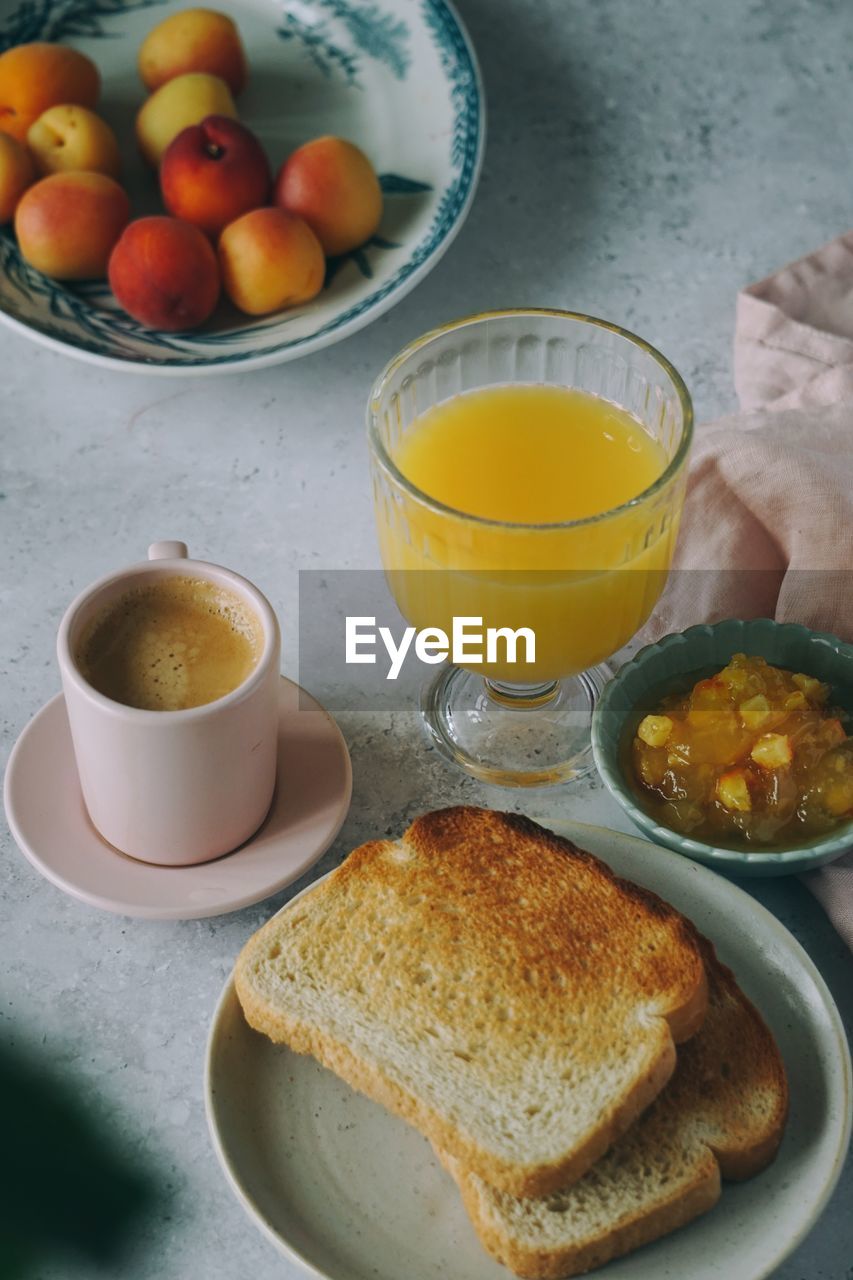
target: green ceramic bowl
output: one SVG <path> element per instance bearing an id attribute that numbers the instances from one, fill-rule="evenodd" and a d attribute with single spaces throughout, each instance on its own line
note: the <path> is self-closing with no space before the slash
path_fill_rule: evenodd
<path id="1" fill-rule="evenodd" d="M 790 847 L 764 852 L 711 846 L 662 826 L 641 807 L 624 771 L 625 747 L 643 716 L 654 709 L 665 695 L 684 691 L 722 668 L 737 651 L 765 658 L 770 664 L 811 674 L 832 687 L 832 701 L 853 715 L 853 647 L 834 636 L 793 624 L 779 624 L 766 618 L 749 621 L 729 620 L 710 625 L 698 625 L 643 648 L 606 686 L 593 717 L 592 742 L 596 765 L 609 790 L 635 824 L 648 838 L 716 869 L 746 876 L 778 876 L 808 870 L 837 858 L 853 846 L 853 822 L 847 822 L 826 835 Z"/>

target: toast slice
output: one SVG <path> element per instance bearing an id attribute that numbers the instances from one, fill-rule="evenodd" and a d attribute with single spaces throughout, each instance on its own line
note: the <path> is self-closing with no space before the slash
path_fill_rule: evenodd
<path id="1" fill-rule="evenodd" d="M 673 1079 L 653 1105 L 586 1175 L 572 1186 L 545 1197 L 522 1200 L 493 1189 L 444 1152 L 437 1153 L 459 1185 L 466 1209 L 486 1250 L 519 1275 L 534 1280 L 578 1275 L 670 1232 L 713 1206 L 720 1196 L 720 1177 L 742 1180 L 760 1171 L 775 1157 L 787 1115 L 787 1086 L 783 1063 L 773 1037 L 729 970 L 717 961 L 708 942 L 706 965 L 710 994 L 708 1015 L 701 1031 L 680 1050 Z"/>
<path id="2" fill-rule="evenodd" d="M 691 925 L 658 897 L 619 878 L 602 862 L 521 816 L 474 808 L 452 808 L 419 817 L 399 840 L 372 841 L 356 849 L 334 873 L 253 935 L 236 960 L 236 990 L 249 1024 L 269 1037 L 315 1057 L 357 1089 L 385 1105 L 486 1181 L 514 1195 L 540 1195 L 579 1178 L 655 1098 L 673 1073 L 676 1043 L 695 1033 L 706 1014 L 707 990 L 699 937 Z"/>

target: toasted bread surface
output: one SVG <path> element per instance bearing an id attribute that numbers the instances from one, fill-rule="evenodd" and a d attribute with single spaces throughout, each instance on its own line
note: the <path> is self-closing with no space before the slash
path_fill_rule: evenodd
<path id="1" fill-rule="evenodd" d="M 714 1205 L 720 1194 L 720 1177 L 741 1178 L 757 1173 L 773 1159 L 781 1139 L 787 1112 L 787 1086 L 783 1063 L 772 1036 L 755 1009 L 739 989 L 732 973 L 715 959 L 711 944 L 705 944 L 710 991 L 709 1012 L 700 1033 L 680 1050 L 674 1078 L 652 1106 L 577 1183 L 542 1198 L 518 1199 L 492 1188 L 443 1151 L 437 1154 L 458 1183 L 467 1210 L 486 1250 L 518 1274 L 531 1280 L 548 1280 L 581 1274 L 674 1230 Z"/>
<path id="2" fill-rule="evenodd" d="M 707 992 L 700 942 L 690 923 L 654 895 L 619 878 L 597 859 L 519 815 L 457 807 L 418 818 L 399 840 L 372 841 L 356 849 L 333 874 L 252 936 L 237 961 L 236 988 L 249 1024 L 272 1039 L 313 1055 L 357 1088 L 411 1122 L 444 1151 L 492 1185 L 515 1195 L 539 1195 L 577 1179 L 659 1094 L 675 1068 L 675 1041 L 695 1032 L 706 1012 Z"/>

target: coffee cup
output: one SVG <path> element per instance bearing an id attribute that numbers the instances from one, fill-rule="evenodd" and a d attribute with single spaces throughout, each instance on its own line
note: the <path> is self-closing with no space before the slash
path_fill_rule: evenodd
<path id="1" fill-rule="evenodd" d="M 189 558 L 183 542 L 158 542 L 149 547 L 148 560 L 103 577 L 81 593 L 68 608 L 59 627 L 57 653 L 82 795 L 91 821 L 102 837 L 122 853 L 147 862 L 173 866 L 205 862 L 235 850 L 259 828 L 269 810 L 275 786 L 279 692 L 280 634 L 275 612 L 260 591 L 243 577 L 220 566 Z"/>

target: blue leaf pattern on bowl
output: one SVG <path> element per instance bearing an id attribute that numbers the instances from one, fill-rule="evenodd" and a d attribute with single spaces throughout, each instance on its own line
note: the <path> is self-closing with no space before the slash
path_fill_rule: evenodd
<path id="1" fill-rule="evenodd" d="M 359 52 L 386 65 L 398 80 L 404 80 L 410 64 L 410 57 L 407 46 L 410 36 L 406 23 L 383 11 L 374 3 L 356 5 L 345 0 L 315 0 L 316 6 L 328 12 L 332 21 L 339 23 L 336 34 L 331 21 L 307 20 L 305 5 L 298 0 L 291 0 L 284 6 L 283 17 L 284 25 L 277 30 L 281 39 L 299 39 L 314 64 L 328 77 L 338 69 L 350 85 L 358 85 L 359 56 L 354 50 L 344 48 L 340 38 L 346 33 Z"/>
<path id="2" fill-rule="evenodd" d="M 109 35 L 103 26 L 103 19 L 117 14 L 161 4 L 166 0 L 70 0 L 24 0 L 0 29 L 0 52 L 19 44 L 40 40 L 58 41 L 64 38 L 78 36 L 103 39 Z"/>

